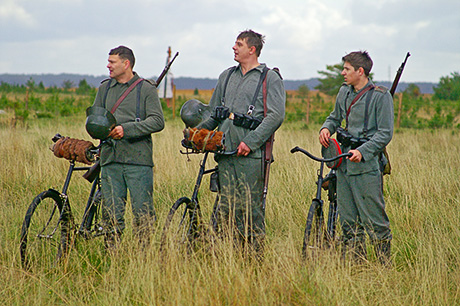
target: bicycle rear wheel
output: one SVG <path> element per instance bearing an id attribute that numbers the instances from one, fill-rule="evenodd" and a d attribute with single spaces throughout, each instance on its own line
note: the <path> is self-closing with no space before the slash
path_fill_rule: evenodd
<path id="1" fill-rule="evenodd" d="M 28 269 L 35 265 L 44 268 L 52 268 L 68 252 L 70 245 L 71 221 L 71 215 L 69 205 L 64 205 L 64 201 L 59 192 L 51 189 L 40 193 L 32 202 L 27 210 L 21 231 L 20 249 L 21 263 L 24 268 Z"/>
<path id="2" fill-rule="evenodd" d="M 324 246 L 326 241 L 325 240 L 324 226 L 323 203 L 315 199 L 314 199 L 310 207 L 307 219 L 302 250 L 303 257 L 306 257 L 310 252 L 314 252 Z"/>
<path id="3" fill-rule="evenodd" d="M 199 212 L 199 206 L 186 197 L 182 197 L 175 202 L 170 211 L 163 229 L 161 244 L 162 248 L 167 244 L 180 247 L 184 246 L 188 247 L 192 247 L 194 242 L 199 236 L 198 226 Z"/>

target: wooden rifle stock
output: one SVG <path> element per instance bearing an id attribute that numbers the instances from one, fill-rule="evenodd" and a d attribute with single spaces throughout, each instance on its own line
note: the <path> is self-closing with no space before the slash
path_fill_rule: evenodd
<path id="1" fill-rule="evenodd" d="M 401 65 L 398 70 L 395 78 L 393 82 L 392 86 L 390 90 L 390 94 L 393 96 L 395 92 L 401 76 L 408 58 L 411 55 L 410 52 L 407 52 L 405 59 Z"/>
<path id="2" fill-rule="evenodd" d="M 172 64 L 176 58 L 179 54 L 179 52 L 176 52 L 176 53 L 172 60 L 167 64 L 162 72 L 156 81 L 156 86 L 158 86 L 161 82 L 163 78 L 164 78 L 166 74 L 169 70 Z"/>

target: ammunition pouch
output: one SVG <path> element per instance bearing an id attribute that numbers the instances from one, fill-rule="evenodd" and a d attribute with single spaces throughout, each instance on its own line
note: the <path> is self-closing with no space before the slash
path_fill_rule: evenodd
<path id="1" fill-rule="evenodd" d="M 233 125 L 237 126 L 252 130 L 256 129 L 260 124 L 262 121 L 262 119 L 245 114 L 234 113 Z"/>
<path id="2" fill-rule="evenodd" d="M 367 138 L 363 138 L 355 137 L 352 135 L 347 131 L 341 127 L 339 127 L 336 132 L 337 132 L 337 141 L 344 147 L 350 147 L 351 149 L 355 149 L 357 148 L 368 141 L 368 139 Z"/>
<path id="3" fill-rule="evenodd" d="M 216 106 L 213 111 L 211 115 L 211 118 L 215 119 L 215 120 L 220 122 L 228 118 L 230 114 L 230 111 L 228 107 L 222 106 Z"/>

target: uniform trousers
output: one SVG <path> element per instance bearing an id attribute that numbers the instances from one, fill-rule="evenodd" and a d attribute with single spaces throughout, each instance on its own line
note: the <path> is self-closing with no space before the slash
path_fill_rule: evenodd
<path id="1" fill-rule="evenodd" d="M 391 241 L 392 237 L 389 219 L 385 211 L 385 204 L 383 194 L 383 180 L 381 172 L 379 170 L 357 175 L 347 175 L 341 166 L 337 172 L 337 186 L 338 208 L 340 222 L 343 232 L 344 244 L 353 244 L 365 241 L 365 232 L 367 232 L 372 243 L 375 244 L 380 242 Z"/>
<path id="2" fill-rule="evenodd" d="M 218 164 L 220 191 L 219 212 L 219 222 L 222 227 L 226 229 L 237 229 L 238 236 L 246 241 L 253 243 L 256 250 L 265 236 L 265 212 L 262 201 L 264 182 L 264 178 L 261 159 L 257 159 L 246 157 L 227 156 L 219 158 Z"/>
<path id="3" fill-rule="evenodd" d="M 152 166 L 133 165 L 117 163 L 111 163 L 102 167 L 101 172 L 101 182 L 103 198 L 103 213 L 108 231 L 114 231 L 121 234 L 125 227 L 125 214 L 128 189 L 130 194 L 134 225 L 135 234 L 141 230 L 146 230 L 151 227 L 155 219 L 155 214 L 152 195 L 153 191 L 153 170 Z"/>

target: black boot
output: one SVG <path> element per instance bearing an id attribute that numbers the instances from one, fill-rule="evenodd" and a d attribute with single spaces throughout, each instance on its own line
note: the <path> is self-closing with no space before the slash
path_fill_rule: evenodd
<path id="1" fill-rule="evenodd" d="M 382 241 L 375 244 L 375 252 L 378 259 L 381 264 L 387 267 L 391 267 L 392 263 L 391 258 L 391 241 Z"/>

